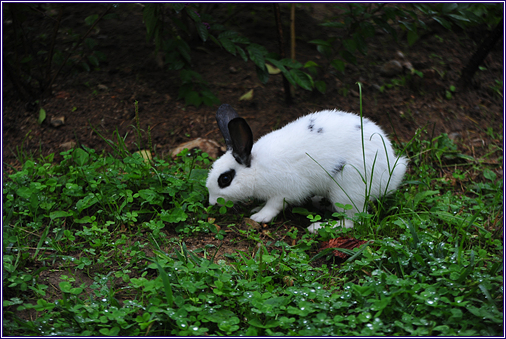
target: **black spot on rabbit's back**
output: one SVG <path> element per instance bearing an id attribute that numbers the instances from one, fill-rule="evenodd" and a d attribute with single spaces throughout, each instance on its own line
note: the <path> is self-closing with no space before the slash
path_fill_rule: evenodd
<path id="1" fill-rule="evenodd" d="M 345 161 L 341 161 L 336 165 L 335 165 L 331 172 L 332 176 L 334 176 L 342 171 L 346 163 Z"/>
<path id="2" fill-rule="evenodd" d="M 317 133 L 322 133 L 323 132 L 323 128 L 318 128 Z"/>
<path id="3" fill-rule="evenodd" d="M 311 119 L 310 118 L 308 127 L 309 131 L 311 131 L 312 133 L 314 126 L 314 120 L 316 119 Z"/>
<path id="4" fill-rule="evenodd" d="M 362 126 L 364 126 L 364 127 L 370 123 L 372 121 L 367 118 L 364 118 L 363 117 L 361 125 L 360 123 L 355 126 L 355 127 L 357 130 L 361 130 Z"/>

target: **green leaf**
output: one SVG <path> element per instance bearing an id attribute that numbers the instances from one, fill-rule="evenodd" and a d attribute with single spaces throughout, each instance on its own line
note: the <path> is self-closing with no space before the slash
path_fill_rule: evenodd
<path id="1" fill-rule="evenodd" d="M 185 104 L 188 105 L 194 105 L 195 107 L 199 107 L 202 102 L 202 99 L 197 92 L 192 90 L 193 91 L 189 91 L 185 96 Z"/>
<path id="2" fill-rule="evenodd" d="M 496 173 L 488 169 L 485 169 L 483 172 L 483 176 L 487 179 L 493 182 L 495 182 L 495 181 L 497 177 Z"/>
<path id="3" fill-rule="evenodd" d="M 92 193 L 90 193 L 82 199 L 76 202 L 76 207 L 79 213 L 81 213 L 83 210 L 87 209 L 92 206 L 96 203 L 98 202 L 98 198 Z"/>
<path id="4" fill-rule="evenodd" d="M 91 64 L 96 67 L 97 67 L 99 66 L 99 62 L 97 58 L 92 54 L 93 55 L 89 55 L 87 58 L 90 63 Z"/>
<path id="5" fill-rule="evenodd" d="M 311 91 L 312 90 L 314 86 L 313 81 L 310 75 L 298 69 L 294 69 L 290 70 L 290 73 L 294 79 L 297 84 L 304 89 Z"/>
<path id="6" fill-rule="evenodd" d="M 341 72 L 344 72 L 345 68 L 345 64 L 342 60 L 336 59 L 335 59 L 331 62 L 331 66 L 332 66 L 337 70 Z"/>
<path id="7" fill-rule="evenodd" d="M 358 251 L 345 261 L 347 262 L 351 262 L 356 259 L 356 258 L 362 254 L 362 253 L 368 246 L 371 242 L 372 241 L 368 241 L 368 242 L 362 245 L 361 246 Z M 342 253 L 343 252 L 347 252 L 344 249 L 340 249 Z"/>
<path id="8" fill-rule="evenodd" d="M 110 329 L 108 328 L 103 328 L 99 329 L 99 332 L 105 336 L 118 336 L 119 332 L 120 332 L 120 328 L 117 326 L 115 326 Z"/>
<path id="9" fill-rule="evenodd" d="M 288 67 L 298 69 L 303 67 L 303 65 L 299 62 L 295 60 L 286 58 L 284 59 L 279 60 L 280 63 L 286 67 Z"/>
<path id="10" fill-rule="evenodd" d="M 362 35 L 358 34 L 354 34 L 353 40 L 354 38 L 355 45 L 359 52 L 366 56 L 367 53 L 367 44 L 364 39 Z"/>
<path id="11" fill-rule="evenodd" d="M 243 36 L 236 36 L 234 37 L 230 37 L 230 40 L 235 43 L 248 44 L 251 42 L 245 37 Z"/>
<path id="12" fill-rule="evenodd" d="M 360 30 L 361 34 L 359 34 L 365 38 L 370 38 L 375 36 L 375 29 L 373 25 L 369 22 L 365 21 L 360 24 Z"/>
<path id="13" fill-rule="evenodd" d="M 325 45 L 317 45 L 317 51 L 321 54 L 326 58 L 329 59 L 332 57 L 332 49 L 329 47 Z"/>
<path id="14" fill-rule="evenodd" d="M 54 211 L 50 213 L 50 219 L 53 219 L 51 220 L 58 218 L 71 216 L 73 215 L 72 212 L 68 211 Z"/>
<path id="15" fill-rule="evenodd" d="M 30 198 L 32 194 L 32 190 L 29 187 L 23 186 L 16 190 L 17 195 L 18 195 L 22 198 L 26 199 L 30 199 Z"/>
<path id="16" fill-rule="evenodd" d="M 314 67 L 319 67 L 319 65 L 313 61 L 309 60 L 311 61 L 307 61 L 304 65 L 303 67 L 305 68 Z"/>
<path id="17" fill-rule="evenodd" d="M 262 50 L 259 45 L 255 44 L 251 44 L 246 47 L 246 48 L 249 54 L 250 58 L 256 65 L 261 71 L 265 71 L 265 73 L 267 73 L 266 71 L 264 54 L 263 54 Z M 258 75 L 258 71 L 257 69 L 257 73 Z"/>
<path id="18" fill-rule="evenodd" d="M 264 67 L 262 68 L 258 67 L 258 66 L 256 67 L 257 75 L 260 81 L 265 84 L 267 82 L 269 78 L 269 74 L 266 68 L 264 63 Z"/>
<path id="19" fill-rule="evenodd" d="M 42 123 L 46 118 L 46 111 L 42 108 L 40 108 L 38 122 L 39 124 L 43 124 Z"/>
<path id="20" fill-rule="evenodd" d="M 86 17 L 84 21 L 85 21 L 86 25 L 91 26 L 98 18 L 99 17 L 98 14 L 92 14 L 94 15 L 89 15 L 91 16 Z"/>
<path id="21" fill-rule="evenodd" d="M 91 70 L 89 66 L 86 62 L 81 62 L 79 65 L 87 72 L 89 72 Z"/>
<path id="22" fill-rule="evenodd" d="M 285 67 L 284 63 L 281 61 L 276 60 L 271 58 L 266 58 L 266 60 L 270 62 L 280 70 L 281 70 L 282 73 L 292 85 L 296 85 L 296 83 L 295 81 L 289 72 Z M 286 60 L 288 59 L 283 59 Z"/>
<path id="23" fill-rule="evenodd" d="M 228 52 L 234 55 L 236 55 L 236 47 L 229 39 L 225 38 L 221 38 L 219 39 L 222 45 L 227 51 Z"/>
<path id="24" fill-rule="evenodd" d="M 169 212 L 164 210 L 160 213 L 160 219 L 163 221 L 170 223 L 177 223 L 183 221 L 185 221 L 188 217 L 186 213 L 184 212 L 182 208 L 176 207 Z"/>
<path id="25" fill-rule="evenodd" d="M 445 29 L 449 30 L 451 29 L 451 25 L 448 21 L 443 18 L 437 16 L 433 16 L 432 19 L 442 25 Z"/>
<path id="26" fill-rule="evenodd" d="M 146 37 L 146 41 L 148 41 L 149 42 L 152 38 L 154 33 L 157 28 L 158 22 L 158 9 L 157 4 L 146 4 L 143 10 L 143 20 L 145 23 L 147 32 Z"/>
<path id="27" fill-rule="evenodd" d="M 86 151 L 81 148 L 77 148 L 74 152 L 74 159 L 77 165 L 81 167 L 85 165 L 88 161 L 89 159 L 89 155 Z"/>
<path id="28" fill-rule="evenodd" d="M 310 213 L 306 208 L 300 207 L 295 207 L 292 209 L 292 213 L 298 214 L 305 215 L 305 216 L 310 214 Z"/>
<path id="29" fill-rule="evenodd" d="M 320 26 L 327 27 L 343 28 L 347 26 L 343 23 L 339 22 L 327 22 L 325 23 L 321 23 Z"/>
<path id="30" fill-rule="evenodd" d="M 413 241 L 414 246 L 415 250 L 418 246 L 419 241 L 420 242 L 418 235 L 415 228 L 410 220 L 408 220 L 408 222 L 405 221 L 401 218 L 399 218 L 407 227 L 410 231 Z"/>
<path id="31" fill-rule="evenodd" d="M 246 54 L 244 50 L 240 47 L 236 45 L 236 47 L 235 45 L 236 50 L 241 57 L 246 63 L 248 59 Z"/>
<path id="32" fill-rule="evenodd" d="M 265 325 L 257 318 L 253 318 L 247 322 L 249 323 L 249 324 L 255 327 L 267 329 L 268 328 L 273 328 L 279 326 L 279 321 L 274 319 L 267 321 Z"/>
<path id="33" fill-rule="evenodd" d="M 174 301 L 173 297 L 173 293 L 169 279 L 166 272 L 165 271 L 160 264 L 159 264 L 157 260 L 156 263 L 158 269 L 160 277 L 161 276 L 164 287 L 165 294 L 167 301 L 169 307 L 172 307 Z"/>
<path id="34" fill-rule="evenodd" d="M 176 14 L 178 13 L 185 8 L 186 5 L 183 3 L 172 3 L 171 5 L 173 9 L 176 13 Z"/>
<path id="35" fill-rule="evenodd" d="M 49 232 L 49 227 L 46 227 L 46 228 L 42 234 L 39 241 L 35 252 L 33 257 L 35 258 L 40 250 L 42 246 L 46 240 L 47 236 Z"/>
<path id="36" fill-rule="evenodd" d="M 222 46 L 219 40 L 211 34 L 209 36 L 214 43 L 219 46 L 222 47 Z"/>
<path id="37" fill-rule="evenodd" d="M 238 32 L 234 31 L 224 31 L 218 35 L 218 39 L 222 40 L 220 39 L 224 38 L 229 39 L 235 38 L 239 36 Z"/>
<path id="38" fill-rule="evenodd" d="M 207 90 L 202 90 L 201 92 L 202 98 L 202 100 L 206 106 L 211 106 L 215 104 L 219 105 L 221 103 L 220 101 L 211 91 Z"/>
<path id="39" fill-rule="evenodd" d="M 185 10 L 187 14 L 191 17 L 193 21 L 197 22 L 201 22 L 201 18 L 200 17 L 197 13 L 197 12 L 192 9 L 188 8 L 190 7 L 185 7 Z"/>
<path id="40" fill-rule="evenodd" d="M 190 49 L 190 48 L 187 43 L 183 40 L 182 39 L 178 39 L 177 42 L 177 49 L 186 61 L 189 63 L 191 62 Z"/>
<path id="41" fill-rule="evenodd" d="M 444 3 L 442 7 L 442 12 L 443 14 L 447 14 L 457 9 L 458 5 L 457 3 Z"/>
<path id="42" fill-rule="evenodd" d="M 321 80 L 319 80 L 315 82 L 315 86 L 317 90 L 323 94 L 325 94 L 326 90 L 326 83 L 323 81 Z"/>
<path id="43" fill-rule="evenodd" d="M 356 44 L 354 40 L 352 39 L 347 39 L 343 41 L 343 45 L 350 53 L 354 53 L 356 50 Z"/>
<path id="44" fill-rule="evenodd" d="M 41 312 L 47 310 L 49 311 L 53 309 L 56 305 L 47 301 L 43 299 L 39 299 L 38 298 L 37 303 L 34 308 L 36 311 Z"/>
<path id="45" fill-rule="evenodd" d="M 356 65 L 357 62 L 355 56 L 346 50 L 341 50 L 340 53 L 341 57 L 347 61 L 348 62 L 352 64 Z"/>
<path id="46" fill-rule="evenodd" d="M 411 47 L 419 38 L 419 37 L 417 33 L 415 31 L 409 30 L 407 34 L 408 45 L 409 44 Z"/>
<path id="47" fill-rule="evenodd" d="M 197 32 L 202 40 L 203 41 L 205 42 L 209 36 L 209 32 L 206 26 L 202 23 L 196 23 L 196 28 Z"/>
<path id="48" fill-rule="evenodd" d="M 72 289 L 72 285 L 68 281 L 64 281 L 59 283 L 60 290 L 64 293 L 70 293 L 71 289 Z"/>
<path id="49" fill-rule="evenodd" d="M 309 41 L 309 43 L 325 46 L 329 47 L 330 48 L 333 46 L 330 43 L 330 42 L 323 40 L 319 39 L 316 39 L 314 40 Z"/>

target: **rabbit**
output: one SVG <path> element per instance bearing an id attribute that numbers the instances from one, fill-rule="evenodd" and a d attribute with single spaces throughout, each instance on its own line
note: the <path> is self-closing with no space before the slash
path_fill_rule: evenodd
<path id="1" fill-rule="evenodd" d="M 213 165 L 209 172 L 206 184 L 209 192 L 209 204 L 215 205 L 219 197 L 235 202 L 255 198 L 266 201 L 266 205 L 250 217 L 255 221 L 261 223 L 270 222 L 283 208 L 285 203 L 293 205 L 300 204 L 312 197 L 324 197 L 333 204 L 334 210 L 342 212 L 334 203 L 349 204 L 354 208 L 344 211 L 349 218 L 364 210 L 366 186 L 371 200 L 386 195 L 397 189 L 401 182 L 407 167 L 408 160 L 404 157 L 397 157 L 386 135 L 381 128 L 372 121 L 366 118 L 361 119 L 358 115 L 337 110 L 325 110 L 303 116 L 289 123 L 280 129 L 266 134 L 254 143 L 251 129 L 245 120 L 228 104 L 223 104 L 218 109 L 216 115 L 217 123 L 226 143 L 227 151 Z M 322 223 L 314 223 L 308 227 L 309 232 L 316 233 Z M 353 222 L 347 219 L 343 222 L 345 227 L 353 227 Z M 365 174 L 362 143 L 365 149 Z"/>

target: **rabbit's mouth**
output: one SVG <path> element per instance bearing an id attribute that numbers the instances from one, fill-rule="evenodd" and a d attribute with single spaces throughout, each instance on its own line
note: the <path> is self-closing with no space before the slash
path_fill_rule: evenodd
<path id="1" fill-rule="evenodd" d="M 217 202 L 217 198 L 215 197 L 211 197 L 210 195 L 209 200 L 209 205 L 218 205 L 216 204 L 220 205 Z"/>

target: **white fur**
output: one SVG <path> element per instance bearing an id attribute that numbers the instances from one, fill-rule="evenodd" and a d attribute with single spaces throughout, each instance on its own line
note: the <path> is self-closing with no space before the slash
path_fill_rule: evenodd
<path id="1" fill-rule="evenodd" d="M 260 138 L 253 146 L 251 153 L 251 164 L 249 168 L 239 164 L 234 158 L 230 149 L 214 163 L 207 180 L 210 204 L 216 204 L 218 197 L 233 201 L 242 201 L 252 197 L 266 201 L 265 207 L 250 217 L 257 222 L 270 222 L 282 209 L 285 201 L 290 204 L 298 204 L 313 196 L 323 196 L 333 203 L 350 204 L 355 207 L 345 212 L 350 218 L 364 209 L 366 186 L 363 180 L 367 177 L 367 188 L 370 199 L 376 199 L 397 189 L 403 178 L 407 165 L 407 159 L 403 157 L 397 158 L 389 140 L 379 126 L 367 119 L 363 119 L 363 132 L 366 168 L 365 173 L 362 146 L 361 123 L 359 115 L 335 110 L 326 110 L 304 116 Z M 233 168 L 237 172 L 230 186 L 223 188 L 219 187 L 217 182 L 219 175 Z M 310 225 L 309 232 L 316 232 L 320 225 Z M 346 227 L 352 227 L 353 223 L 346 219 Z M 338 186 L 328 173 L 332 174 Z M 341 171 L 336 170 L 344 164 Z"/>

